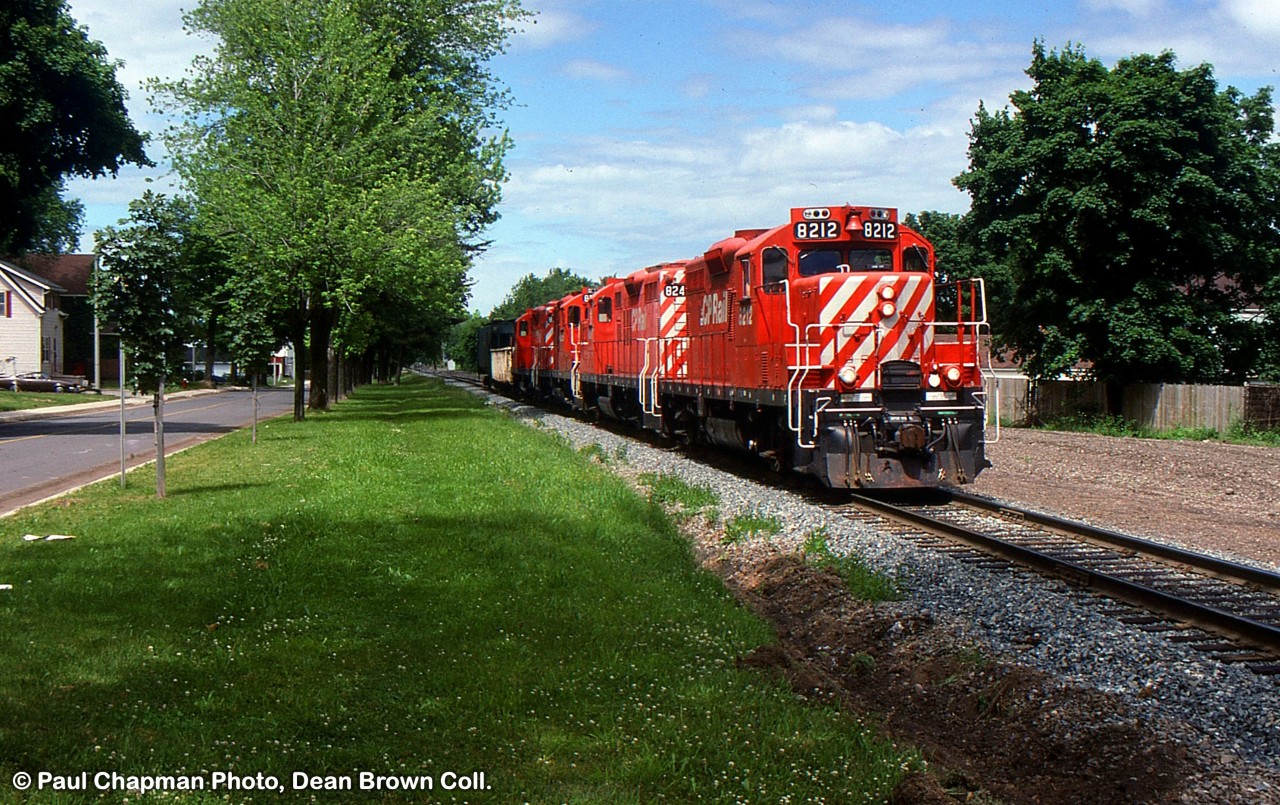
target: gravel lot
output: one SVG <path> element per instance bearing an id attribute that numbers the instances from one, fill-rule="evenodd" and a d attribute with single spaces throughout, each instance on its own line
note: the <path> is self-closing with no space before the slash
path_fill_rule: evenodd
<path id="1" fill-rule="evenodd" d="M 677 452 L 650 446 L 562 416 L 535 411 L 494 397 L 495 403 L 563 436 L 579 449 L 597 444 L 611 467 L 622 474 L 669 473 L 718 493 L 722 519 L 747 510 L 777 517 L 785 525 L 781 535 L 720 551 L 736 564 L 760 567 L 782 554 L 793 554 L 814 529 L 825 528 L 831 547 L 860 555 L 873 566 L 907 579 L 910 599 L 889 612 L 895 624 L 922 622 L 950 646 L 979 646 L 984 654 L 1047 676 L 1054 689 L 1031 715 L 1063 748 L 1093 741 L 1106 730 L 1147 737 L 1149 750 L 1165 738 L 1177 741 L 1190 759 L 1173 802 L 1280 802 L 1280 684 L 1236 666 L 1229 666 L 1101 614 L 1095 600 L 1063 584 L 1026 574 L 984 570 L 840 518 L 790 492 L 762 485 L 689 460 Z M 1090 435 L 1007 430 L 989 452 L 997 467 L 983 473 L 973 491 L 1151 538 L 1172 538 L 1183 545 L 1277 564 L 1280 554 L 1280 483 L 1273 472 L 1280 450 L 1208 443 L 1121 439 Z M 1007 786 L 977 758 L 972 767 L 992 776 L 990 788 L 1017 802 L 1029 789 Z M 1051 705 L 1066 691 L 1089 706 Z M 959 767 L 967 763 L 958 751 L 938 753 Z M 1101 793 L 1079 801 L 1107 801 Z M 1138 745 L 1129 761 L 1143 757 Z M 832 659 L 814 658 L 814 668 Z M 918 648 L 928 656 L 938 648 Z"/>

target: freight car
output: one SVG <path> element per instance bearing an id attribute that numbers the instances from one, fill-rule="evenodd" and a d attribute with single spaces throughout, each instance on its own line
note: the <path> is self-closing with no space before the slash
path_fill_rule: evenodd
<path id="1" fill-rule="evenodd" d="M 985 303 L 982 280 L 936 283 L 934 248 L 918 233 L 900 223 L 895 209 L 845 205 L 792 209 L 789 223 L 769 229 L 740 230 L 693 259 L 652 266 L 526 311 L 513 322 L 496 323 L 481 337 L 488 380 L 525 395 L 558 399 L 582 411 L 632 423 L 689 443 L 708 443 L 754 453 L 777 467 L 812 474 L 833 488 L 902 488 L 965 484 L 989 464 L 984 456 L 985 395 L 983 391 Z"/>

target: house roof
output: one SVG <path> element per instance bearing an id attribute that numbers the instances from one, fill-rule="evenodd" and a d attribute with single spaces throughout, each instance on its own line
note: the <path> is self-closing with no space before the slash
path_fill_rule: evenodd
<path id="1" fill-rule="evenodd" d="M 21 257 L 5 258 L 3 262 L 21 268 L 59 286 L 53 289 L 67 296 L 87 296 L 89 292 L 89 280 L 93 270 L 95 258 L 94 254 L 28 254 Z"/>
<path id="2" fill-rule="evenodd" d="M 50 291 L 60 293 L 65 290 L 62 286 L 16 266 L 4 260 L 0 260 L 0 280 L 11 289 L 41 315 L 46 311 L 45 298 L 45 293 Z"/>

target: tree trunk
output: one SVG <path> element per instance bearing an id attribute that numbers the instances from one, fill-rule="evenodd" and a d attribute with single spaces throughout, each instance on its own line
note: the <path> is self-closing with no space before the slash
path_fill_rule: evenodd
<path id="1" fill-rule="evenodd" d="M 294 349 L 294 398 L 293 402 L 294 414 L 294 421 L 302 421 L 305 417 L 306 404 L 305 381 L 307 320 L 305 308 L 293 310 L 290 316 L 289 329 Z"/>
<path id="2" fill-rule="evenodd" d="M 329 355 L 331 346 L 333 325 L 336 318 L 336 311 L 329 307 L 322 305 L 316 293 L 312 301 L 310 334 L 311 338 L 310 351 L 310 396 L 308 407 L 312 410 L 323 411 L 328 410 L 330 405 L 329 388 Z"/>
<path id="3" fill-rule="evenodd" d="M 216 313 L 211 312 L 208 318 L 205 343 L 206 352 L 204 364 L 204 385 L 207 389 L 216 387 L 213 377 L 216 352 L 215 348 L 216 330 Z"/>
<path id="4" fill-rule="evenodd" d="M 342 399 L 340 383 L 340 367 L 341 363 L 338 351 L 331 343 L 328 350 L 328 363 L 327 365 L 328 379 L 327 387 L 330 404 L 338 402 Z"/>

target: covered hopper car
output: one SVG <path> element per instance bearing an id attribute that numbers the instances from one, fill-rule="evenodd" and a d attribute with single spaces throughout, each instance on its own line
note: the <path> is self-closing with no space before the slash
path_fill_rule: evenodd
<path id="1" fill-rule="evenodd" d="M 985 308 L 982 280 L 936 283 L 933 246 L 900 222 L 895 209 L 844 205 L 792 209 L 789 223 L 771 229 L 741 230 L 692 259 L 652 266 L 523 312 L 514 322 L 496 322 L 482 333 L 480 362 L 489 381 L 529 396 L 558 399 L 580 410 L 662 432 L 673 439 L 732 447 L 761 456 L 775 467 L 812 474 L 833 488 L 902 488 L 965 484 L 988 465 L 984 455 L 985 395 L 983 391 Z"/>

